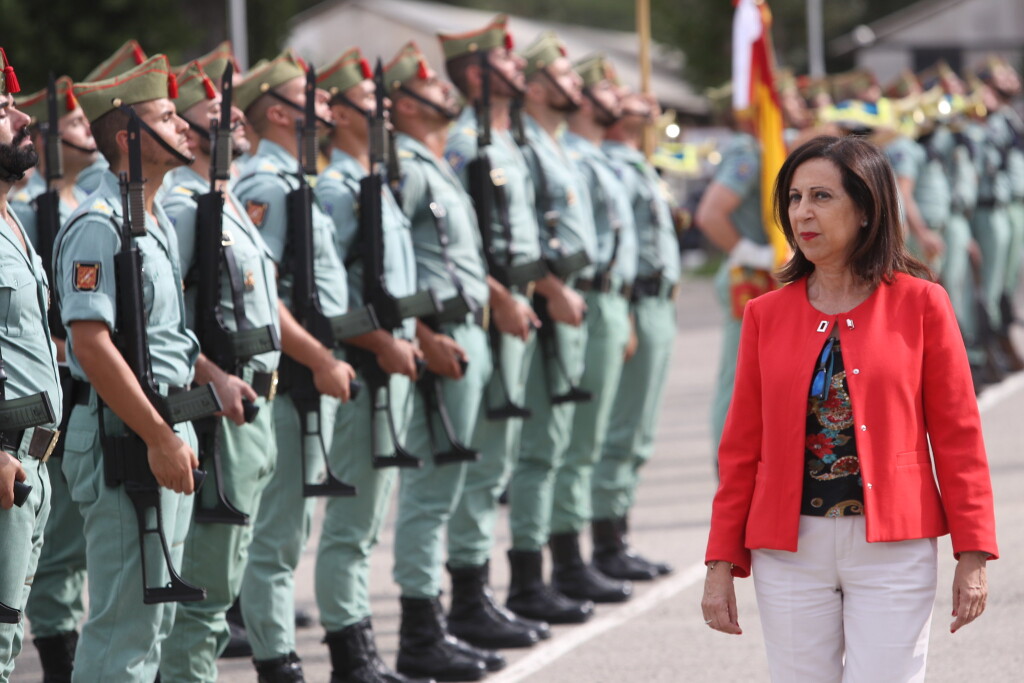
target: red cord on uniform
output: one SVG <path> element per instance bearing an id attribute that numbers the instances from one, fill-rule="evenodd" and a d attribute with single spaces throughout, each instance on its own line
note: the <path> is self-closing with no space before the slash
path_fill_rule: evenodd
<path id="1" fill-rule="evenodd" d="M 5 82 L 5 88 L 8 94 L 15 94 L 20 92 L 20 85 L 17 79 L 14 69 L 9 62 L 4 49 L 0 47 L 0 54 L 2 56 L 4 67 L 3 69 Z"/>

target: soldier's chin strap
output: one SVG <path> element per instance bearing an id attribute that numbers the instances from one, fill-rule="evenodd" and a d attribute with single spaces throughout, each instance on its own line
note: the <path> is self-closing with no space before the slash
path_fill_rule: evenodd
<path id="1" fill-rule="evenodd" d="M 595 121 L 600 125 L 607 128 L 612 126 L 621 118 L 621 114 L 617 115 L 611 111 L 608 107 L 598 100 L 589 88 L 584 88 L 582 92 L 591 102 L 597 111 L 603 118 L 599 117 L 595 117 Z"/>
<path id="2" fill-rule="evenodd" d="M 333 95 L 331 102 L 333 104 L 340 104 L 350 108 L 361 114 L 368 119 L 371 119 L 375 114 L 369 110 L 357 104 L 350 98 L 340 91 Z"/>
<path id="3" fill-rule="evenodd" d="M 570 94 L 551 74 L 545 66 L 538 71 L 547 79 L 549 83 L 565 100 L 566 104 L 555 106 L 548 104 L 551 108 L 564 113 L 576 113 L 580 108 L 580 104 Z"/>
<path id="4" fill-rule="evenodd" d="M 512 98 L 520 97 L 525 94 L 525 88 L 518 86 L 513 82 L 492 64 L 488 62 L 488 66 L 491 74 L 498 77 L 512 92 Z"/>
<path id="5" fill-rule="evenodd" d="M 403 84 L 398 89 L 402 94 L 407 96 L 434 110 L 447 120 L 454 120 L 460 115 L 458 111 L 450 110 L 435 102 L 415 92 Z"/>
<path id="6" fill-rule="evenodd" d="M 296 110 L 305 115 L 305 109 L 295 102 L 287 98 L 273 90 L 269 90 L 265 93 L 269 95 L 280 102 Z M 318 115 L 314 118 L 321 124 L 330 129 L 334 129 L 334 124 Z"/>
<path id="7" fill-rule="evenodd" d="M 195 161 L 195 157 L 191 156 L 186 156 L 172 146 L 160 135 L 155 131 L 136 113 L 135 113 L 141 128 L 166 151 L 183 164 L 190 165 Z M 129 118 L 135 109 L 127 105 L 121 105 L 117 108 Z"/>
<path id="8" fill-rule="evenodd" d="M 70 148 L 83 153 L 87 154 L 91 154 L 97 152 L 99 148 L 87 148 L 70 142 L 63 138 L 60 138 L 60 142 L 64 145 Z"/>

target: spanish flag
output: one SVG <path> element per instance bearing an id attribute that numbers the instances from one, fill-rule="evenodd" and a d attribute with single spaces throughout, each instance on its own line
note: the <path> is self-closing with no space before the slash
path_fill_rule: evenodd
<path id="1" fill-rule="evenodd" d="M 733 25 L 733 108 L 738 116 L 752 119 L 761 150 L 762 212 L 765 231 L 775 252 L 777 267 L 787 261 L 790 255 L 790 250 L 772 209 L 773 189 L 776 177 L 786 157 L 786 152 L 783 135 L 783 119 L 774 81 L 775 58 L 770 33 L 772 17 L 766 0 L 733 0 L 735 11 Z"/>

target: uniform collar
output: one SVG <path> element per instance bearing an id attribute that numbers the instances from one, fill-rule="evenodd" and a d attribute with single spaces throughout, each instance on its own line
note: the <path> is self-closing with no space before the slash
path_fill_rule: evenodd
<path id="1" fill-rule="evenodd" d="M 347 153 L 335 147 L 331 151 L 329 167 L 357 180 L 366 175 L 366 171 L 356 159 Z"/>
<path id="2" fill-rule="evenodd" d="M 269 160 L 288 172 L 294 173 L 298 173 L 298 160 L 280 145 L 266 139 L 261 139 L 258 146 L 254 159 Z"/>

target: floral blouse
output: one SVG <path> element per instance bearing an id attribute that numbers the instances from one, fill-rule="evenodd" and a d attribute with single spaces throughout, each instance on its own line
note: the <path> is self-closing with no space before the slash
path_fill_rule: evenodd
<path id="1" fill-rule="evenodd" d="M 863 514 L 863 484 L 856 449 L 853 415 L 839 339 L 835 338 L 832 349 L 831 370 L 831 381 L 825 401 L 814 395 L 809 398 L 806 424 L 805 463 L 801 515 L 834 517 Z"/>

